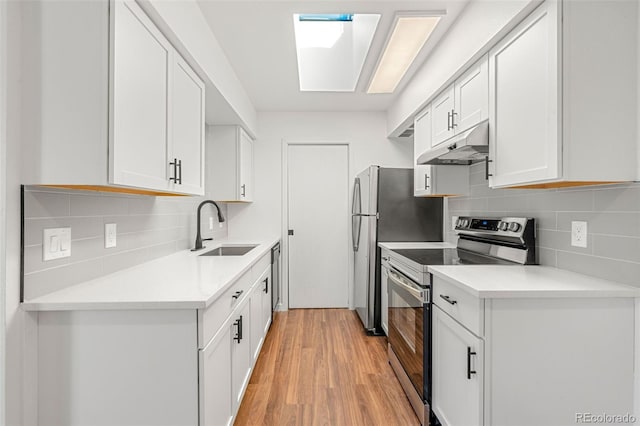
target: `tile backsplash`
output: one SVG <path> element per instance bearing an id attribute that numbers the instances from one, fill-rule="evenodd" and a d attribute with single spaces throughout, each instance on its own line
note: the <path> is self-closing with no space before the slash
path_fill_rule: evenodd
<path id="1" fill-rule="evenodd" d="M 196 232 L 196 210 L 203 197 L 156 197 L 94 192 L 58 190 L 33 186 L 27 186 L 24 193 L 24 298 L 28 300 L 68 286 L 92 279 L 188 248 L 193 246 Z M 60 227 L 71 227 L 71 256 L 43 262 L 43 229 Z M 202 237 L 218 239 L 227 237 L 227 221 L 219 227 L 215 211 L 204 207 L 202 217 Z M 105 223 L 115 223 L 117 227 L 117 247 L 105 248 L 104 233 Z M 214 231 L 209 231 L 209 216 L 214 218 Z M 219 204 L 226 218 L 228 218 L 226 204 Z"/>
<path id="2" fill-rule="evenodd" d="M 524 216 L 536 218 L 537 224 L 537 249 L 539 263 L 640 287 L 640 183 L 631 184 L 544 190 L 520 189 L 490 189 L 484 175 L 484 163 L 470 165 L 470 191 L 468 196 L 448 199 L 448 212 L 446 216 L 447 241 L 456 242 L 456 235 L 451 229 L 451 217 L 467 215 L 506 216 Z M 587 221 L 587 248 L 571 246 L 571 221 Z"/>

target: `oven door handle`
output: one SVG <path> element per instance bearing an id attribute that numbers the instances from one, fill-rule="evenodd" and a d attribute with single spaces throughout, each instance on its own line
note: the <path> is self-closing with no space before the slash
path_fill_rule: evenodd
<path id="1" fill-rule="evenodd" d="M 401 276 L 397 272 L 393 270 L 389 270 L 389 274 L 388 276 L 391 281 L 404 289 L 421 302 L 424 303 L 429 301 L 424 299 L 424 291 L 416 289 L 408 285 L 401 281 Z"/>

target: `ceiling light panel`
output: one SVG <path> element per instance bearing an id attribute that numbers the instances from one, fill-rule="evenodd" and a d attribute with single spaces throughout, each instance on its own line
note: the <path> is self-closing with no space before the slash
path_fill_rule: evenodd
<path id="1" fill-rule="evenodd" d="M 441 16 L 431 13 L 423 15 L 397 15 L 392 31 L 367 90 L 368 94 L 392 93 L 398 85 L 439 22 Z"/>
<path id="2" fill-rule="evenodd" d="M 354 91 L 358 81 L 380 17 L 380 14 L 343 14 L 313 15 L 295 14 L 293 17 L 298 67 L 299 87 L 301 91 L 322 91 L 329 92 Z"/>

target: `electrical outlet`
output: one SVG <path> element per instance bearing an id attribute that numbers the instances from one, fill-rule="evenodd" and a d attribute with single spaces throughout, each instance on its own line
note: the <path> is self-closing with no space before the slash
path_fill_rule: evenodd
<path id="1" fill-rule="evenodd" d="M 209 230 L 213 230 L 214 226 L 214 221 L 212 216 L 210 216 L 209 219 Z"/>
<path id="2" fill-rule="evenodd" d="M 571 245 L 576 247 L 580 247 L 587 248 L 587 222 L 583 221 L 571 221 L 572 228 L 571 237 Z"/>
<path id="3" fill-rule="evenodd" d="M 43 234 L 43 261 L 47 261 L 71 256 L 71 227 L 68 228 L 56 228 L 44 229 Z"/>
<path id="4" fill-rule="evenodd" d="M 109 223 L 105 225 L 105 248 L 112 248 L 117 246 L 117 223 Z"/>

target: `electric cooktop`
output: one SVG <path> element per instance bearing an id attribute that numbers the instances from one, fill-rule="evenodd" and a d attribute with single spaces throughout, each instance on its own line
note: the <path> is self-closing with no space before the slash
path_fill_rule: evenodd
<path id="1" fill-rule="evenodd" d="M 462 265 L 485 264 L 513 264 L 513 262 L 497 258 L 482 255 L 457 248 L 447 248 L 443 249 L 396 249 L 395 252 L 412 261 L 420 265 L 426 266 L 435 265 Z"/>

